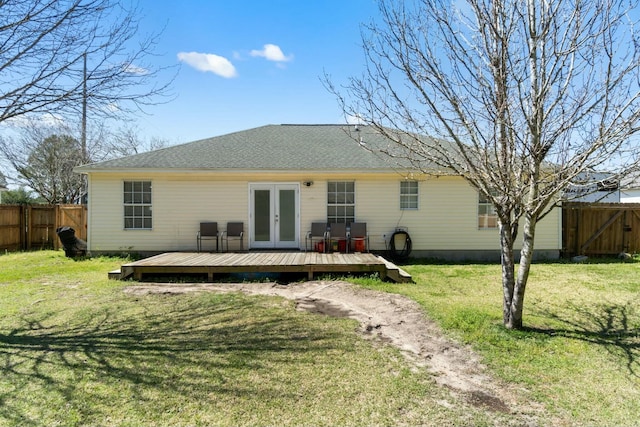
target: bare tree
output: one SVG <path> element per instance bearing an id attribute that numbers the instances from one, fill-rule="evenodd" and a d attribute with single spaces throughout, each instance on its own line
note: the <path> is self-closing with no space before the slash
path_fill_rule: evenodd
<path id="1" fill-rule="evenodd" d="M 143 139 L 135 128 L 130 126 L 123 127 L 115 131 L 111 131 L 104 126 L 94 126 L 89 133 L 88 144 L 83 146 L 77 125 L 61 122 L 49 127 L 31 122 L 20 128 L 12 138 L 0 138 L 0 151 L 15 172 L 14 183 L 34 190 L 49 203 L 78 203 L 86 192 L 86 176 L 72 172 L 73 168 L 82 164 L 101 161 L 111 158 L 129 155 L 166 146 L 168 142 L 159 138 Z"/>
<path id="2" fill-rule="evenodd" d="M 78 117 L 85 107 L 95 116 L 123 117 L 147 105 L 158 102 L 159 96 L 166 96 L 169 83 L 159 83 L 157 78 L 162 70 L 152 68 L 147 61 L 153 53 L 158 35 L 139 36 L 139 11 L 120 0 L 5 0 L 0 2 L 0 123 L 29 114 L 48 113 L 60 116 L 73 115 Z"/>
<path id="3" fill-rule="evenodd" d="M 577 183 L 594 170 L 614 170 L 621 177 L 637 163 L 639 151 L 633 137 L 637 131 L 640 112 L 639 74 L 640 44 L 633 25 L 632 13 L 637 14 L 636 3 L 622 0 L 556 1 L 542 0 L 469 0 L 463 1 L 423 0 L 409 1 L 379 0 L 382 21 L 362 27 L 366 67 L 362 76 L 352 78 L 339 90 L 326 78 L 327 85 L 338 97 L 346 114 L 358 117 L 392 139 L 397 144 L 388 154 L 402 157 L 424 173 L 448 173 L 461 176 L 493 205 L 498 216 L 502 263 L 503 321 L 507 328 L 522 328 L 525 291 L 533 259 L 536 225 L 557 203 L 559 195 L 571 182 Z M 519 267 L 516 272 L 514 247 L 520 228 L 522 233 Z M 400 135 L 388 129 L 402 129 Z"/>
<path id="4" fill-rule="evenodd" d="M 69 160 L 66 165 L 86 163 L 106 158 L 112 151 L 106 140 L 103 124 L 106 119 L 129 120 L 135 112 L 167 99 L 171 77 L 162 83 L 160 78 L 165 69 L 151 66 L 149 59 L 154 55 L 158 34 L 140 34 L 139 23 L 140 11 L 127 0 L 0 0 L 0 124 L 10 124 L 19 131 L 17 137 L 8 132 L 0 140 L 0 152 L 18 173 L 17 182 L 31 187 L 51 202 L 72 198 L 71 188 L 60 193 L 60 182 L 55 180 L 47 184 L 40 180 L 54 175 L 50 168 L 63 166 L 52 158 L 53 164 L 39 164 L 51 173 L 38 174 L 33 167 L 40 160 L 31 154 L 45 147 L 49 137 L 78 134 L 78 130 L 71 130 L 73 123 L 81 123 L 79 138 L 69 137 L 80 141 L 80 151 L 70 150 L 78 159 Z M 92 119 L 92 130 L 87 131 L 87 117 Z M 83 192 L 82 187 L 73 191 Z M 73 173 L 69 170 L 60 173 Z"/>
<path id="5" fill-rule="evenodd" d="M 110 158 L 127 156 L 153 150 L 164 148 L 170 145 L 169 141 L 160 137 L 154 136 L 147 138 L 141 137 L 138 129 L 134 126 L 123 126 L 103 138 L 105 146 Z M 97 159 L 92 161 L 98 161 Z"/>
<path id="6" fill-rule="evenodd" d="M 82 176 L 73 172 L 74 167 L 82 163 L 81 144 L 78 140 L 68 135 L 51 135 L 39 140 L 31 140 L 29 145 L 24 163 L 15 165 L 20 181 L 32 188 L 50 204 L 61 204 L 76 203 L 83 194 L 84 188 Z"/>

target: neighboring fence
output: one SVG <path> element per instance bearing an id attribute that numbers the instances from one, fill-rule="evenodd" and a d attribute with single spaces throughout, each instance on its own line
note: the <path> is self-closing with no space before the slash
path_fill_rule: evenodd
<path id="1" fill-rule="evenodd" d="M 51 248 L 58 249 L 62 246 L 56 234 L 57 227 L 68 226 L 75 228 L 75 236 L 86 241 L 87 235 L 87 205 L 0 205 L 0 250 L 12 251 Z"/>
<path id="2" fill-rule="evenodd" d="M 621 253 L 640 253 L 640 204 L 614 203 L 564 203 L 562 219 L 563 225 L 563 256 L 570 257 L 579 255 L 594 256 L 615 256 Z"/>

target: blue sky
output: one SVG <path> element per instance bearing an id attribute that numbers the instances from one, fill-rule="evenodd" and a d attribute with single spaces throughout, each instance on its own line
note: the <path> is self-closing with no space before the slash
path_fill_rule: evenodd
<path id="1" fill-rule="evenodd" d="M 169 103 L 147 108 L 148 115 L 140 117 L 138 124 L 141 133 L 149 137 L 160 137 L 172 143 L 186 142 L 269 124 L 292 123 L 343 123 L 344 119 L 336 100 L 322 84 L 321 78 L 326 71 L 336 83 L 345 82 L 348 76 L 359 74 L 363 68 L 363 54 L 360 35 L 361 24 L 370 21 L 378 11 L 374 0 L 243 0 L 189 1 L 147 0 L 140 3 L 143 12 L 142 31 L 162 31 L 158 48 L 159 56 L 153 60 L 159 66 L 180 64 L 172 89 L 176 98 Z"/>

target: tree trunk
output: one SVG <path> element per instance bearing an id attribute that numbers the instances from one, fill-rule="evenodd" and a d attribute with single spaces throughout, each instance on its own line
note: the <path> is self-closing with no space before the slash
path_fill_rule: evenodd
<path id="1" fill-rule="evenodd" d="M 508 329 L 510 324 L 511 314 L 511 309 L 513 301 L 515 286 L 515 263 L 513 247 L 514 243 L 512 228 L 509 224 L 505 225 L 501 220 L 500 227 L 501 255 L 502 281 L 503 289 L 503 323 Z"/>
<path id="2" fill-rule="evenodd" d="M 504 314 L 504 325 L 509 329 L 523 329 L 523 312 L 525 292 L 534 253 L 534 239 L 535 235 L 536 221 L 534 217 L 530 215 L 526 215 L 524 219 L 523 229 L 523 244 L 520 256 L 520 260 L 517 277 L 508 309 L 505 305 Z"/>

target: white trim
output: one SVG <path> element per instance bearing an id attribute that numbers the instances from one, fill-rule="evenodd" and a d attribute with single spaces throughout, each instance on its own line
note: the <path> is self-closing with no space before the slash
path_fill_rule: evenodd
<path id="1" fill-rule="evenodd" d="M 153 179 L 123 179 L 121 188 L 122 192 L 122 229 L 125 231 L 150 231 L 154 229 L 154 216 L 153 212 L 154 190 Z M 149 206 L 151 213 L 151 227 L 126 227 L 126 217 L 125 212 L 127 206 Z M 127 182 L 134 183 L 139 182 L 143 184 L 147 182 L 149 183 L 150 187 L 151 202 L 147 204 L 148 203 L 137 203 L 133 202 L 127 204 L 125 200 L 125 194 L 124 187 Z M 145 219 L 144 215 L 142 218 Z M 134 217 L 135 220 L 135 214 Z"/>
<path id="2" fill-rule="evenodd" d="M 401 180 L 399 186 L 399 207 L 401 211 L 416 211 L 420 209 L 420 181 L 414 180 Z M 402 190 L 402 184 L 410 182 L 415 183 L 416 185 L 416 191 L 415 195 L 413 194 L 404 194 L 406 196 L 415 196 L 416 202 L 416 207 L 402 207 L 402 198 L 403 194 Z"/>
<path id="3" fill-rule="evenodd" d="M 386 169 L 334 169 L 328 170 L 307 168 L 303 169 L 273 169 L 269 168 L 259 169 L 239 169 L 221 168 L 201 169 L 179 168 L 105 168 L 85 169 L 82 167 L 77 167 L 72 170 L 77 173 L 89 175 L 94 173 L 99 174 L 114 174 L 118 175 L 127 174 L 153 174 L 157 173 L 165 175 L 180 174 L 191 174 L 196 173 L 206 175 L 232 174 L 236 175 L 259 174 L 290 175 L 295 174 L 295 175 L 304 174 L 318 176 L 336 175 L 340 176 L 357 174 L 360 175 L 389 175 L 398 176 L 398 170 L 392 168 Z"/>
<path id="4" fill-rule="evenodd" d="M 326 201 L 325 200 L 326 217 L 328 222 L 336 222 L 330 219 L 329 211 L 329 207 L 344 207 L 345 209 L 348 207 L 353 207 L 353 222 L 358 218 L 357 213 L 357 187 L 355 179 L 331 179 L 327 180 Z M 338 203 L 338 202 L 330 204 L 328 198 L 329 192 L 329 186 L 333 183 L 337 184 L 342 183 L 348 183 L 353 184 L 353 203 Z M 336 214 L 335 219 L 339 220 L 338 216 Z M 336 195 L 340 193 L 339 191 L 335 191 Z M 349 192 L 345 191 L 345 195 Z M 345 215 L 346 220 L 347 215 Z M 348 223 L 349 221 L 345 221 Z"/>

